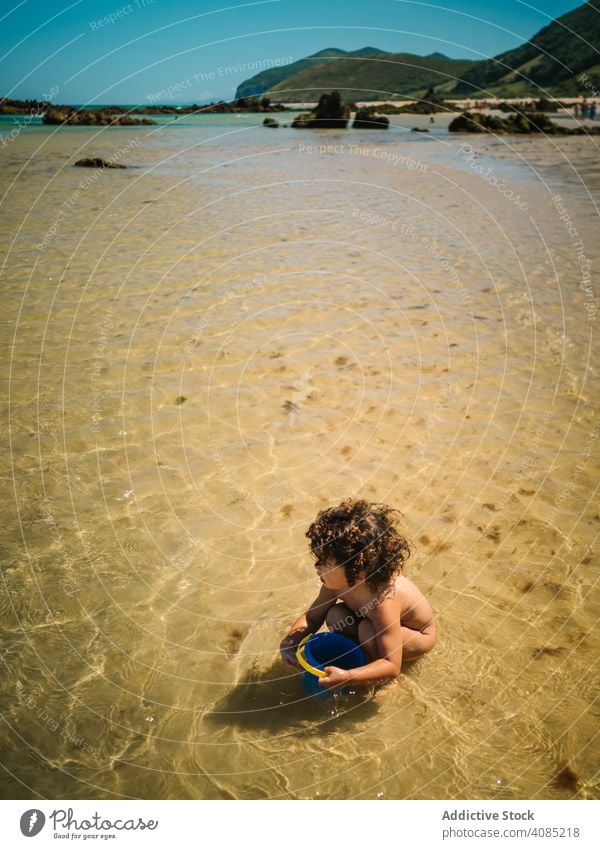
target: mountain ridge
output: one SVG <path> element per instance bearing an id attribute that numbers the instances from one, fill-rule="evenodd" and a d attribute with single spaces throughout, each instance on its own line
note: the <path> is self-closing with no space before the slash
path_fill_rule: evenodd
<path id="1" fill-rule="evenodd" d="M 265 96 L 281 100 L 309 101 L 317 99 L 321 92 L 336 89 L 340 91 L 347 100 L 380 100 L 392 98 L 420 97 L 431 87 L 453 83 L 457 77 L 461 78 L 474 63 L 467 59 L 459 60 L 424 57 L 408 53 L 388 53 L 369 57 L 344 57 L 300 71 L 292 77 L 283 80 L 268 90 Z"/>
<path id="2" fill-rule="evenodd" d="M 419 99 L 433 85 L 444 98 L 485 97 L 577 96 L 600 90 L 600 55 L 593 45 L 600 45 L 600 12 L 587 2 L 545 25 L 527 41 L 490 59 L 476 60 L 449 58 L 438 51 L 423 57 L 405 52 L 389 53 L 369 46 L 355 51 L 327 48 L 289 65 L 266 70 L 238 86 L 236 98 L 252 93 L 291 102 L 314 101 L 325 91 L 339 90 L 347 100 Z M 261 91 L 250 91 L 254 85 Z"/>
<path id="3" fill-rule="evenodd" d="M 383 54 L 386 52 L 373 47 L 365 47 L 355 51 L 347 51 L 333 47 L 328 47 L 295 62 L 270 68 L 260 72 L 251 78 L 242 82 L 238 87 L 236 91 L 235 99 L 251 96 L 261 96 L 269 89 L 285 79 L 307 69 L 331 60 L 353 56 L 363 56 Z"/>

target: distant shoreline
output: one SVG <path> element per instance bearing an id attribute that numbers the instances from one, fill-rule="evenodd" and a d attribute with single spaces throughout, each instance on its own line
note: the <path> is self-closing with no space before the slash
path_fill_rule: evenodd
<path id="1" fill-rule="evenodd" d="M 211 101 L 207 103 L 155 104 L 97 104 L 90 105 L 80 104 L 55 104 L 34 100 L 23 100 L 0 98 L 0 115 L 16 115 L 29 114 L 33 109 L 40 117 L 48 108 L 90 111 L 112 111 L 123 114 L 188 114 L 196 112 L 205 114 L 245 112 L 254 113 L 284 111 L 299 111 L 316 108 L 318 101 L 305 101 L 301 102 L 287 101 L 273 103 L 267 108 L 256 108 L 237 105 L 235 101 Z M 535 98 L 523 97 L 511 98 L 487 97 L 479 98 L 450 99 L 447 101 L 460 110 L 471 110 L 475 108 L 496 109 L 501 103 L 516 104 L 530 101 Z M 375 108 L 381 106 L 403 107 L 419 101 L 413 97 L 408 99 L 367 100 L 354 102 L 358 108 L 367 107 Z M 558 112 L 563 104 L 569 106 L 583 103 L 594 99 L 582 96 L 555 98 Z"/>

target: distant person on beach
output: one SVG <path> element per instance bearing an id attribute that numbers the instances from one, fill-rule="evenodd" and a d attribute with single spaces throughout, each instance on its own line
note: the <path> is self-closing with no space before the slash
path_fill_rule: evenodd
<path id="1" fill-rule="evenodd" d="M 410 555 L 409 544 L 396 528 L 398 511 L 387 506 L 349 498 L 337 506 L 320 511 L 306 533 L 315 561 L 314 565 L 321 584 L 320 591 L 307 610 L 294 623 L 280 646 L 282 659 L 287 665 L 298 666 L 295 653 L 301 640 L 318 630 L 325 622 L 330 630 L 351 638 L 361 645 L 368 661 L 365 666 L 347 670 L 332 666 L 325 666 L 326 677 L 320 678 L 319 684 L 330 689 L 350 684 L 366 685 L 379 684 L 393 679 L 399 674 L 402 662 L 418 658 L 430 651 L 436 643 L 436 627 L 431 606 L 416 585 L 402 574 L 403 565 Z"/>

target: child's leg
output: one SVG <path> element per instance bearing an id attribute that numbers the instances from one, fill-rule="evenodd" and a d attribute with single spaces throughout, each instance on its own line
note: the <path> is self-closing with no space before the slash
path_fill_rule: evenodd
<path id="1" fill-rule="evenodd" d="M 437 632 L 435 622 L 433 622 L 421 631 L 415 630 L 401 625 L 401 629 L 403 640 L 403 661 L 410 661 L 422 656 L 431 650 L 435 645 L 437 637 Z"/>
<path id="2" fill-rule="evenodd" d="M 429 652 L 434 646 L 436 642 L 436 623 L 432 623 L 420 632 L 402 625 L 401 630 L 403 642 L 403 651 L 402 658 L 403 662 L 413 660 Z M 358 641 L 367 655 L 367 659 L 371 661 L 379 658 L 377 642 L 374 628 L 369 620 L 365 619 L 360 621 L 358 628 Z"/>
<path id="3" fill-rule="evenodd" d="M 341 634 L 350 638 L 357 642 L 359 638 L 359 624 L 362 620 L 343 602 L 338 602 L 327 611 L 326 620 L 325 620 L 329 630 Z"/>

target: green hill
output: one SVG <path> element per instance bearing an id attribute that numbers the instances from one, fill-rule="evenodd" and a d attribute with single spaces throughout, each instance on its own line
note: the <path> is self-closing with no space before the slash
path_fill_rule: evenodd
<path id="1" fill-rule="evenodd" d="M 538 97 L 546 93 L 556 96 L 593 95 L 593 90 L 600 90 L 600 12 L 587 2 L 544 27 L 526 43 L 491 59 L 482 61 L 449 58 L 438 52 L 423 57 L 406 53 L 386 53 L 375 48 L 364 48 L 351 53 L 334 48 L 329 48 L 292 64 L 266 70 L 239 85 L 236 97 L 266 94 L 272 98 L 289 101 L 317 101 L 321 93 L 338 89 L 346 100 L 371 100 L 390 99 L 395 95 L 402 99 L 420 98 L 433 85 L 437 93 L 450 98 L 492 95 L 503 97 Z M 578 79 L 583 72 L 588 76 L 584 81 Z"/>
<path id="2" fill-rule="evenodd" d="M 456 86 L 455 94 L 470 95 L 486 91 L 505 97 L 535 94 L 540 96 L 540 87 L 553 94 L 565 96 L 586 93 L 577 77 L 582 73 L 587 73 L 593 85 L 600 86 L 600 12 L 586 3 L 576 9 L 563 15 L 539 31 L 531 40 L 519 47 L 501 54 L 490 60 L 479 62 L 464 75 L 463 81 Z"/>
<path id="3" fill-rule="evenodd" d="M 355 56 L 384 55 L 384 51 L 369 47 L 365 47 L 353 52 L 349 52 L 336 48 L 327 48 L 298 61 L 285 65 L 269 68 L 257 74 L 239 85 L 236 92 L 236 99 L 249 96 L 259 96 L 282 81 L 307 69 L 315 68 L 319 64 L 344 57 Z"/>
<path id="4" fill-rule="evenodd" d="M 434 55 L 423 57 L 407 53 L 381 53 L 371 56 L 349 56 L 330 60 L 305 69 L 273 85 L 267 92 L 268 97 L 288 101 L 317 101 L 321 92 L 338 89 L 346 100 L 382 100 L 397 95 L 402 98 L 422 96 L 431 86 L 449 85 L 454 86 L 456 79 L 464 76 L 474 63 L 470 60 L 445 58 Z"/>

